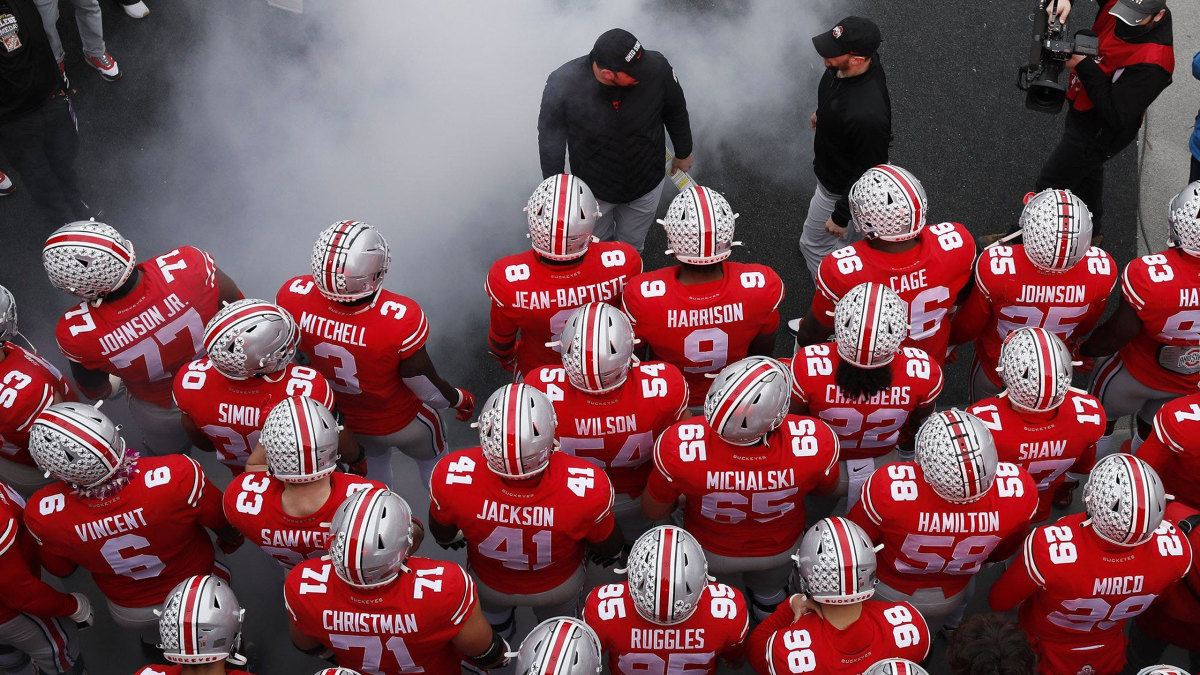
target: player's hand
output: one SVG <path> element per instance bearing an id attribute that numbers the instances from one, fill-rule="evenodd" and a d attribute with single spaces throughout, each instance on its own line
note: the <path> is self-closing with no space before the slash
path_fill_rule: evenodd
<path id="1" fill-rule="evenodd" d="M 793 612 L 793 622 L 797 621 L 806 614 L 816 612 L 820 617 L 822 614 L 822 609 L 820 605 L 810 598 L 802 594 L 794 594 L 789 599 L 789 604 Z"/>
<path id="2" fill-rule="evenodd" d="M 844 238 L 848 228 L 839 226 L 833 221 L 832 216 L 825 222 L 825 231 L 829 234 L 837 238 Z"/>
<path id="3" fill-rule="evenodd" d="M 1058 0 L 1057 5 L 1057 17 L 1059 21 L 1065 23 L 1072 9 L 1072 5 L 1070 0 Z M 1048 16 L 1052 21 L 1056 15 L 1055 4 L 1053 0 L 1048 0 L 1046 10 Z"/>
<path id="4" fill-rule="evenodd" d="M 1082 61 L 1087 57 L 1083 55 L 1077 54 L 1073 54 L 1065 63 L 1065 67 L 1069 70 L 1073 69 Z"/>
<path id="5" fill-rule="evenodd" d="M 115 375 L 109 374 L 109 392 L 104 396 L 104 400 L 113 400 L 124 397 L 126 393 L 126 388 L 122 379 Z"/>
<path id="6" fill-rule="evenodd" d="M 810 123 L 812 130 L 816 129 L 818 117 L 815 111 L 811 116 Z"/>
<path id="7" fill-rule="evenodd" d="M 944 363 L 949 364 L 955 363 L 958 359 L 958 346 L 953 346 L 948 349 Z"/>
<path id="8" fill-rule="evenodd" d="M 605 557 L 598 554 L 594 551 L 589 549 L 587 552 L 587 558 L 595 565 L 605 568 L 611 568 L 620 563 L 622 558 L 620 554 L 609 557 Z"/>
<path id="9" fill-rule="evenodd" d="M 453 539 L 445 542 L 441 541 L 436 541 L 437 544 L 444 549 L 449 550 L 458 550 L 463 548 L 467 545 L 463 534 L 460 529 Z"/>
<path id="10" fill-rule="evenodd" d="M 459 401 L 453 407 L 457 412 L 455 416 L 458 421 L 469 421 L 473 415 L 476 404 L 476 397 L 467 390 L 460 388 L 455 388 L 459 395 Z"/>
<path id="11" fill-rule="evenodd" d="M 71 596 L 75 598 L 78 606 L 75 612 L 68 617 L 81 629 L 92 627 L 94 618 L 94 611 L 89 598 L 85 595 L 80 593 L 71 593 Z"/>
<path id="12" fill-rule="evenodd" d="M 515 373 L 516 365 L 516 357 L 515 350 L 510 352 L 501 352 L 491 349 L 489 351 L 492 356 L 506 372 Z"/>
<path id="13" fill-rule="evenodd" d="M 1095 368 L 1095 357 L 1083 356 L 1080 352 L 1081 344 L 1076 344 L 1071 351 L 1071 356 L 1074 368 L 1074 372 L 1079 373 L 1089 373 Z"/>
<path id="14" fill-rule="evenodd" d="M 364 454 L 363 458 L 355 462 L 346 464 L 345 467 L 344 473 L 352 474 L 361 477 L 367 477 L 368 471 L 369 470 L 367 461 Z"/>
<path id="15" fill-rule="evenodd" d="M 219 536 L 216 542 L 221 551 L 228 555 L 232 554 L 238 550 L 244 543 L 245 539 L 244 535 L 239 532 L 236 536 L 231 538 L 228 536 L 223 537 Z"/>
<path id="16" fill-rule="evenodd" d="M 673 158 L 672 163 L 673 169 L 671 173 L 673 176 L 676 171 L 688 172 L 691 168 L 693 164 L 693 157 L 690 155 L 687 157 L 682 158 L 678 157 Z"/>

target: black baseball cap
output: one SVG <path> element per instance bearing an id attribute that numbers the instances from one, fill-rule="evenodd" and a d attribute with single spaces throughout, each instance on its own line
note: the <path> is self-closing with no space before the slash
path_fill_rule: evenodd
<path id="1" fill-rule="evenodd" d="M 1119 0 L 1108 12 L 1128 25 L 1135 25 L 1166 8 L 1166 0 Z"/>
<path id="2" fill-rule="evenodd" d="M 627 73 L 635 77 L 640 69 L 645 50 L 638 39 L 628 31 L 620 28 L 614 28 L 604 33 L 596 40 L 590 58 L 603 69 Z"/>
<path id="3" fill-rule="evenodd" d="M 848 54 L 871 56 L 877 51 L 882 40 L 878 26 L 872 20 L 862 17 L 850 16 L 843 19 L 830 30 L 813 37 L 812 41 L 817 52 L 824 58 L 832 58 Z"/>

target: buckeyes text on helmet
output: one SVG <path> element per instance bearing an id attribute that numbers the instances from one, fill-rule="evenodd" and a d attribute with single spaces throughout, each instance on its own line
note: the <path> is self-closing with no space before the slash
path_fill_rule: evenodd
<path id="1" fill-rule="evenodd" d="M 542 392 L 523 384 L 509 384 L 495 391 L 485 403 L 479 417 L 478 427 L 483 454 L 491 471 L 505 478 L 522 479 L 535 476 L 545 469 L 555 448 L 556 417 L 552 404 Z"/>
<path id="2" fill-rule="evenodd" d="M 860 526 L 845 518 L 833 517 L 820 520 L 805 533 L 793 557 L 802 591 L 817 602 L 825 604 L 856 604 L 869 599 L 875 592 L 877 563 L 875 550 L 870 540 Z"/>
<path id="3" fill-rule="evenodd" d="M 671 253 L 682 263 L 704 265 L 717 263 L 729 258 L 734 243 L 735 221 L 738 216 L 719 192 L 703 186 L 693 186 L 684 190 L 672 200 L 664 219 L 658 221 L 665 228 Z"/>
<path id="4" fill-rule="evenodd" d="M 790 407 L 791 387 L 790 371 L 774 359 L 763 356 L 752 356 L 725 367 L 712 382 L 704 403 L 704 414 L 711 428 L 725 441 L 738 445 L 753 445 L 781 424 Z"/>
<path id="5" fill-rule="evenodd" d="M 1183 190 L 1170 201 L 1168 207 L 1168 222 L 1169 238 L 1172 245 L 1193 256 L 1200 256 L 1200 181 L 1194 181 L 1186 186 Z"/>
<path id="6" fill-rule="evenodd" d="M 1054 273 L 1068 271 L 1082 260 L 1091 246 L 1093 227 L 1091 214 L 1084 202 L 1069 190 L 1047 189 L 1036 194 L 1027 201 L 1020 217 L 1020 223 L 1024 251 L 1031 262 L 1042 271 Z"/>
<path id="7" fill-rule="evenodd" d="M 591 241 L 593 232 L 600 215 L 599 204 L 591 190 L 580 178 L 567 174 L 557 174 L 542 181 L 530 197 L 525 208 L 533 249 L 544 258 L 561 261 L 577 259 L 585 254 Z"/>
<path id="8" fill-rule="evenodd" d="M 98 302 L 106 295 L 120 288 L 130 277 L 136 266 L 135 246 L 110 225 L 93 221 L 76 221 L 63 226 L 50 235 L 43 248 L 42 260 L 51 283 L 59 289 L 93 302 Z"/>
<path id="9" fill-rule="evenodd" d="M 244 613 L 233 591 L 226 582 L 213 575 L 197 575 L 184 580 L 171 591 L 163 605 L 159 619 L 160 647 L 169 662 L 184 664 L 200 664 L 222 662 L 235 655 L 239 645 Z"/>
<path id="10" fill-rule="evenodd" d="M 640 536 L 631 547 L 628 557 L 627 573 L 629 590 L 636 611 L 646 620 L 659 625 L 673 625 L 684 621 L 694 613 L 703 592 L 709 582 L 706 559 L 702 548 L 692 534 L 677 526 L 666 525 L 653 528 Z"/>
<path id="11" fill-rule="evenodd" d="M 836 305 L 834 319 L 834 335 L 841 358 L 861 368 L 878 368 L 891 363 L 909 331 L 907 305 L 894 291 L 882 284 L 867 282 L 854 287 L 841 298 Z"/>
<path id="12" fill-rule="evenodd" d="M 384 236 L 372 225 L 356 220 L 337 221 L 322 232 L 314 245 L 310 261 L 315 286 L 325 298 L 338 302 L 351 302 L 374 296 L 381 288 L 390 264 L 390 249 Z"/>
<path id="13" fill-rule="evenodd" d="M 1161 479 L 1152 467 L 1133 455 L 1118 453 L 1106 457 L 1096 463 L 1085 486 L 1083 500 L 1092 529 L 1103 539 L 1120 546 L 1136 546 L 1149 540 L 1162 522 L 1167 498 Z"/>
<path id="14" fill-rule="evenodd" d="M 217 312 L 205 328 L 204 343 L 209 358 L 220 373 L 232 379 L 246 379 L 252 377 L 269 375 L 283 370 L 296 354 L 301 338 L 300 330 L 290 313 L 277 305 L 263 300 L 243 299 L 226 305 Z"/>
<path id="15" fill-rule="evenodd" d="M 264 448 L 268 467 L 272 475 L 285 483 L 309 483 L 328 475 L 336 469 L 339 437 L 339 427 L 333 415 L 322 403 L 307 397 L 291 397 L 281 401 L 269 412 L 261 430 L 260 441 Z"/>
<path id="16" fill-rule="evenodd" d="M 576 388 L 591 393 L 603 393 L 613 390 L 624 383 L 632 363 L 634 347 L 634 332 L 628 318 L 621 310 L 606 303 L 589 303 L 575 310 L 567 319 L 562 329 L 560 341 L 564 368 L 571 382 Z"/>
<path id="17" fill-rule="evenodd" d="M 603 670 L 602 647 L 593 629 L 578 619 L 558 616 L 544 621 L 531 630 L 522 643 L 517 653 L 515 675 L 599 675 Z"/>
<path id="18" fill-rule="evenodd" d="M 856 226 L 868 240 L 876 238 L 886 241 L 902 241 L 916 237 L 925 225 L 928 205 L 925 192 L 919 180 L 905 169 L 891 164 L 883 164 L 868 169 L 851 188 L 848 198 L 850 210 Z"/>
<path id="19" fill-rule="evenodd" d="M 998 454 L 990 432 L 978 418 L 966 412 L 953 408 L 932 414 L 921 426 L 915 438 L 915 460 L 922 470 L 924 479 L 941 498 L 954 503 L 970 503 L 982 498 L 991 488 L 995 480 L 998 466 Z"/>
<path id="20" fill-rule="evenodd" d="M 1070 388 L 1073 371 L 1070 353 L 1066 346 L 1056 335 L 1040 327 L 1022 327 L 1008 335 L 1004 340 L 998 362 L 997 371 L 1004 382 L 1008 397 L 1014 406 L 1028 410 L 1042 412 L 1055 409 L 1063 402 Z"/>
<path id="21" fill-rule="evenodd" d="M 62 402 L 50 406 L 37 415 L 30 430 L 29 452 L 39 467 L 60 480 L 83 489 L 90 489 L 105 483 L 117 473 L 125 456 L 125 445 L 118 428 L 108 417 L 92 406 L 82 403 Z"/>
<path id="22" fill-rule="evenodd" d="M 381 586 L 391 582 L 403 571 L 413 544 L 413 526 L 411 508 L 398 494 L 385 489 L 366 489 L 352 494 L 337 508 L 330 527 L 331 538 L 329 553 L 333 569 L 339 578 L 355 588 L 369 588 Z"/>

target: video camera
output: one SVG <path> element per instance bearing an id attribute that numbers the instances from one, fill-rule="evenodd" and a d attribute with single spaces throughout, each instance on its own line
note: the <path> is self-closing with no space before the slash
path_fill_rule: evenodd
<path id="1" fill-rule="evenodd" d="M 1067 60 L 1073 55 L 1095 56 L 1099 55 L 1099 38 L 1090 30 L 1081 30 L 1076 32 L 1073 40 L 1066 39 L 1066 25 L 1055 18 L 1051 21 L 1046 12 L 1047 0 L 1038 0 L 1034 19 L 1037 29 L 1032 39 L 1029 63 L 1020 67 L 1018 75 L 1018 88 L 1027 92 L 1025 104 L 1027 109 L 1052 114 L 1060 112 L 1064 104 L 1067 87 L 1065 83 L 1060 81 Z M 1053 0 L 1053 6 L 1057 10 L 1057 0 Z"/>

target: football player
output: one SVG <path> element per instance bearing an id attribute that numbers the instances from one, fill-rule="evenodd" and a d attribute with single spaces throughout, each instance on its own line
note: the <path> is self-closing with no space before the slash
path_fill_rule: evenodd
<path id="1" fill-rule="evenodd" d="M 143 449 L 151 454 L 185 453 L 190 445 L 172 398 L 172 379 L 177 371 L 202 353 L 204 327 L 224 303 L 234 302 L 243 296 L 233 281 L 217 267 L 210 254 L 187 245 L 138 264 L 133 244 L 111 226 L 93 221 L 80 221 L 60 227 L 47 240 L 42 253 L 43 263 L 52 285 L 85 300 L 60 318 L 55 333 L 59 348 L 70 362 L 72 375 L 84 395 L 93 400 L 117 397 L 123 385 L 128 394 L 129 408 L 141 434 Z"/>
<path id="2" fill-rule="evenodd" d="M 919 662 L 928 655 L 931 642 L 929 629 L 920 613 L 910 603 L 870 600 L 875 593 L 876 554 L 873 545 L 861 528 L 845 518 L 823 518 L 805 533 L 793 558 L 799 587 L 804 596 L 818 604 L 819 610 L 797 616 L 791 602 L 782 604 L 775 612 L 755 628 L 747 644 L 750 661 L 758 673 L 777 675 L 795 672 L 815 672 L 831 675 L 857 675 L 862 672 L 864 663 L 874 663 L 886 658 L 904 658 Z"/>
<path id="3" fill-rule="evenodd" d="M 589 461 L 555 451 L 555 414 L 551 403 L 541 392 L 525 384 L 511 384 L 498 389 L 484 404 L 478 423 L 481 446 L 457 451 L 440 460 L 435 470 L 431 489 L 430 532 L 443 548 L 466 546 L 469 566 L 477 578 L 481 606 L 487 621 L 508 638 L 515 631 L 514 607 L 532 607 L 539 621 L 556 616 L 578 616 L 585 576 L 583 562 L 587 549 L 594 560 L 613 564 L 625 541 L 612 516 L 613 488 L 605 473 Z"/>
<path id="4" fill-rule="evenodd" d="M 35 542 L 28 533 L 23 523 L 24 500 L 6 485 L 0 482 L 0 578 L 4 579 L 5 594 L 0 599 L 0 672 L 13 673 L 79 674 L 84 672 L 75 626 L 91 626 L 93 611 L 88 597 L 80 593 L 63 593 L 43 582 Z"/>
<path id="5" fill-rule="evenodd" d="M 1069 191 L 1050 189 L 1029 195 L 1020 218 L 1019 233 L 1024 243 L 1006 247 L 1001 241 L 985 249 L 976 264 L 974 289 L 952 323 L 951 344 L 975 341 L 971 383 L 972 402 L 1000 393 L 1003 384 L 996 370 L 1004 337 L 1020 327 L 1041 327 L 1053 333 L 1071 348 L 1077 348 L 1102 315 L 1117 277 L 1117 268 L 1110 254 L 1091 244 L 1092 230 L 1091 215 L 1083 201 Z"/>
<path id="6" fill-rule="evenodd" d="M 446 448 L 445 428 L 437 411 L 453 407 L 460 422 L 469 419 L 476 403 L 472 393 L 451 385 L 438 374 L 425 346 L 429 331 L 426 316 L 414 300 L 384 289 L 382 285 L 390 263 L 390 249 L 382 234 L 372 226 L 356 220 L 338 221 L 319 234 L 311 255 L 312 274 L 295 277 L 284 284 L 275 300 L 300 324 L 301 349 L 334 389 L 338 412 L 344 417 L 345 425 L 366 450 L 367 477 L 392 486 L 392 448 L 397 449 L 415 460 L 423 485 L 428 486 L 433 467 Z"/>
<path id="7" fill-rule="evenodd" d="M 592 242 L 592 233 L 600 214 L 597 200 L 583 181 L 566 173 L 546 178 L 532 194 L 526 207 L 532 250 L 502 258 L 491 266 L 484 288 L 491 301 L 488 342 L 491 353 L 505 370 L 519 377 L 540 366 L 558 366 L 560 355 L 546 344 L 557 340 L 564 323 L 573 310 L 589 302 L 604 302 L 618 306 L 627 281 L 642 271 L 642 259 L 635 248 L 622 242 Z"/>
<path id="8" fill-rule="evenodd" d="M 900 346 L 908 331 L 907 307 L 895 292 L 881 284 L 870 282 L 857 285 L 837 302 L 834 319 L 834 342 L 804 346 L 791 361 L 792 387 L 791 414 L 816 416 L 832 426 L 840 441 L 841 475 L 836 495 L 847 498 L 850 506 L 857 501 L 863 483 L 876 467 L 896 458 L 892 451 L 902 449 L 911 458 L 913 437 L 922 422 L 934 411 L 934 402 L 943 389 L 942 367 L 920 348 Z"/>
<path id="9" fill-rule="evenodd" d="M 1037 657 L 1024 633 L 1015 619 L 998 613 L 975 614 L 965 619 L 957 630 L 949 637 L 946 652 L 946 660 L 950 675 L 975 675 L 979 673 L 992 673 L 1008 675 L 1035 675 L 1037 671 Z"/>
<path id="10" fill-rule="evenodd" d="M 164 656 L 173 665 L 153 665 L 142 668 L 134 675 L 250 675 L 227 666 L 245 666 L 246 658 L 236 652 L 240 646 L 244 611 L 232 589 L 221 579 L 212 575 L 191 576 L 176 586 L 165 601 L 159 622 L 160 643 Z"/>
<path id="11" fill-rule="evenodd" d="M 627 317 L 619 309 L 603 303 L 588 303 L 571 314 L 561 331 L 562 367 L 545 366 L 532 370 L 525 382 L 544 393 L 554 406 L 557 420 L 557 436 L 563 452 L 589 460 L 606 471 L 615 491 L 613 514 L 629 544 L 653 525 L 641 515 L 641 495 L 653 466 L 652 457 L 654 440 L 669 426 L 687 414 L 688 387 L 681 372 L 665 362 L 633 362 L 634 334 Z"/>
<path id="12" fill-rule="evenodd" d="M 847 516 L 861 527 L 872 541 L 881 545 L 878 594 L 889 601 L 906 601 L 918 608 L 933 631 L 957 627 L 971 593 L 971 579 L 988 562 L 1002 561 L 1018 549 L 1028 530 L 1038 502 L 1036 485 L 1028 472 L 1014 464 L 1000 461 L 989 431 L 978 418 L 955 408 L 932 415 L 919 429 L 915 442 L 916 461 L 887 464 L 875 472 L 865 483 L 860 500 Z"/>
<path id="13" fill-rule="evenodd" d="M 713 382 L 705 400 L 704 419 L 688 419 L 675 424 L 660 436 L 654 450 L 655 467 L 642 499 L 643 514 L 652 521 L 668 518 L 683 496 L 683 526 L 698 539 L 705 552 L 709 570 L 720 577 L 743 573 L 755 616 L 763 619 L 787 596 L 785 588 L 791 569 L 789 555 L 805 529 L 805 495 L 830 493 L 838 483 L 838 439 L 828 425 L 816 418 L 787 415 L 791 390 L 788 370 L 776 360 L 756 355 L 725 367 Z"/>
<path id="14" fill-rule="evenodd" d="M 1168 219 L 1169 247 L 1160 253 L 1143 256 L 1126 265 L 1122 278 L 1122 297 L 1115 312 L 1081 347 L 1080 354 L 1086 357 L 1114 355 L 1097 368 L 1089 391 L 1103 403 L 1109 426 L 1099 448 L 1101 454 L 1106 453 L 1116 420 L 1136 412 L 1131 450 L 1136 450 L 1141 441 L 1148 437 L 1155 412 L 1167 401 L 1195 392 L 1200 383 L 1200 218 L 1200 180 L 1190 184 L 1170 202 Z"/>
<path id="15" fill-rule="evenodd" d="M 1037 529 L 1025 541 L 1023 550 L 991 588 L 988 601 L 994 611 L 1008 611 L 1020 605 L 1019 620 L 1039 657 L 1038 672 L 1047 675 L 1084 672 L 1105 675 L 1119 674 L 1125 664 L 1125 622 L 1146 610 L 1163 591 L 1185 575 L 1191 565 L 1192 551 L 1188 542 L 1175 527 L 1163 518 L 1167 498 L 1155 470 L 1132 455 L 1120 453 L 1105 457 L 1096 464 L 1084 488 L 1085 514 L 1074 514 Z"/>
<path id="16" fill-rule="evenodd" d="M 19 335 L 16 303 L 11 291 L 0 285 L 0 479 L 19 494 L 27 498 L 40 488 L 53 482 L 34 463 L 27 450 L 29 429 L 38 414 L 52 403 L 78 400 L 61 372 L 31 349 L 25 349 L 12 340 Z"/>
<path id="17" fill-rule="evenodd" d="M 58 403 L 41 412 L 30 431 L 30 453 L 39 466 L 59 480 L 37 491 L 24 510 L 27 527 L 40 545 L 40 559 L 46 570 L 63 578 L 80 566 L 87 570 L 107 600 L 111 616 L 119 626 L 138 635 L 147 646 L 158 642 L 158 610 L 174 585 L 191 575 L 212 573 L 219 568 L 208 530 L 216 531 L 221 549 L 229 554 L 243 542 L 240 534 L 228 525 L 221 509 L 221 495 L 195 460 L 181 454 L 142 458 L 123 441 L 115 424 L 95 408 L 81 403 Z"/>
<path id="18" fill-rule="evenodd" d="M 291 315 L 276 305 L 261 300 L 247 299 L 225 305 L 205 328 L 204 341 L 207 357 L 193 361 L 175 375 L 173 390 L 174 399 L 181 412 L 181 421 L 194 447 L 211 452 L 237 476 L 245 470 L 251 451 L 255 448 L 264 419 L 277 402 L 289 396 L 307 396 L 320 402 L 327 408 L 333 408 L 333 393 L 326 379 L 313 369 L 291 363 L 299 343 L 299 330 Z M 345 432 L 345 444 L 353 448 L 349 454 L 356 455 L 358 451 L 351 433 Z"/>
<path id="19" fill-rule="evenodd" d="M 702 406 L 712 376 L 727 365 L 751 355 L 771 356 L 779 323 L 778 307 L 784 296 L 784 285 L 774 270 L 764 265 L 728 261 L 733 245 L 736 215 L 722 194 L 705 187 L 693 186 L 674 197 L 663 221 L 671 251 L 680 264 L 639 275 L 631 280 L 622 300 L 649 357 L 670 363 L 683 370 L 691 392 L 690 406 Z"/>
<path id="20" fill-rule="evenodd" d="M 600 586 L 592 590 L 585 603 L 584 620 L 595 630 L 600 643 L 609 655 L 609 670 L 614 675 L 637 675 L 643 673 L 717 673 L 718 659 L 731 668 L 737 668 L 742 662 L 749 621 L 745 600 L 740 592 L 726 585 L 708 581 L 706 557 L 696 538 L 678 526 L 659 526 L 640 536 L 629 553 L 626 582 Z"/>
<path id="21" fill-rule="evenodd" d="M 1191 669 L 1197 670 L 1200 665 L 1200 569 L 1194 563 L 1183 579 L 1168 589 L 1143 613 L 1136 617 L 1130 627 L 1126 671 L 1158 662 L 1169 644 L 1180 647 L 1188 652 Z M 1193 552 L 1197 551 L 1200 544 L 1200 511 L 1177 501 L 1169 501 L 1163 519 L 1170 522 L 1187 538 Z"/>
<path id="22" fill-rule="evenodd" d="M 508 644 L 491 629 L 479 610 L 474 582 L 461 567 L 451 562 L 412 557 L 414 525 L 408 503 L 389 490 L 358 491 L 339 506 L 330 527 L 332 538 L 328 557 L 308 559 L 291 570 L 285 584 L 285 602 L 290 615 L 290 633 L 295 646 L 306 653 L 335 658 L 339 665 L 366 673 L 458 673 L 464 657 L 484 669 L 506 665 Z"/>
<path id="23" fill-rule="evenodd" d="M 574 618 L 559 617 L 546 620 L 535 627 L 524 639 L 517 654 L 509 654 L 516 657 L 515 675 L 599 675 L 602 671 L 602 655 L 601 646 L 595 633 L 588 625 Z"/>
<path id="24" fill-rule="evenodd" d="M 331 412 L 321 403 L 306 397 L 290 397 L 281 401 L 270 410 L 262 426 L 261 443 L 265 450 L 267 472 L 248 472 L 235 477 L 224 492 L 224 511 L 229 522 L 252 542 L 278 561 L 284 570 L 289 570 L 303 560 L 323 555 L 328 550 L 329 534 L 327 526 L 339 505 L 352 494 L 363 489 L 384 489 L 384 484 L 337 471 L 338 426 Z"/>
<path id="25" fill-rule="evenodd" d="M 1022 327 L 1005 337 L 1000 355 L 998 370 L 1005 387 L 1003 393 L 980 401 L 967 409 L 990 430 L 1000 461 L 1013 463 L 1027 470 L 1037 485 L 1039 504 L 1032 521 L 1040 522 L 1049 516 L 1053 502 L 1069 504 L 1071 492 L 1079 477 L 1087 474 L 1095 462 L 1096 446 L 1105 430 L 1105 414 L 1097 398 L 1070 386 L 1073 370 L 1069 349 L 1052 331 L 1038 327 Z"/>
<path id="26" fill-rule="evenodd" d="M 921 348 L 940 366 L 946 359 L 953 310 L 965 300 L 970 290 L 975 252 L 974 239 L 962 224 L 947 221 L 926 228 L 927 200 L 921 183 L 907 170 L 889 164 L 869 168 L 851 188 L 849 202 L 855 226 L 866 238 L 851 245 L 834 251 L 822 260 L 816 279 L 817 289 L 811 307 L 801 321 L 790 323 L 801 347 L 825 341 L 831 333 L 836 302 L 851 289 L 861 283 L 871 281 L 888 285 L 907 303 L 910 327 L 906 345 Z"/>
<path id="27" fill-rule="evenodd" d="M 1137 456 L 1156 470 L 1164 485 L 1164 489 L 1178 501 L 1200 511 L 1200 482 L 1194 479 L 1200 475 L 1200 444 L 1195 440 L 1200 438 L 1200 393 L 1194 393 L 1171 400 L 1162 406 L 1155 415 L 1152 432 L 1147 439 L 1137 450 Z"/>

